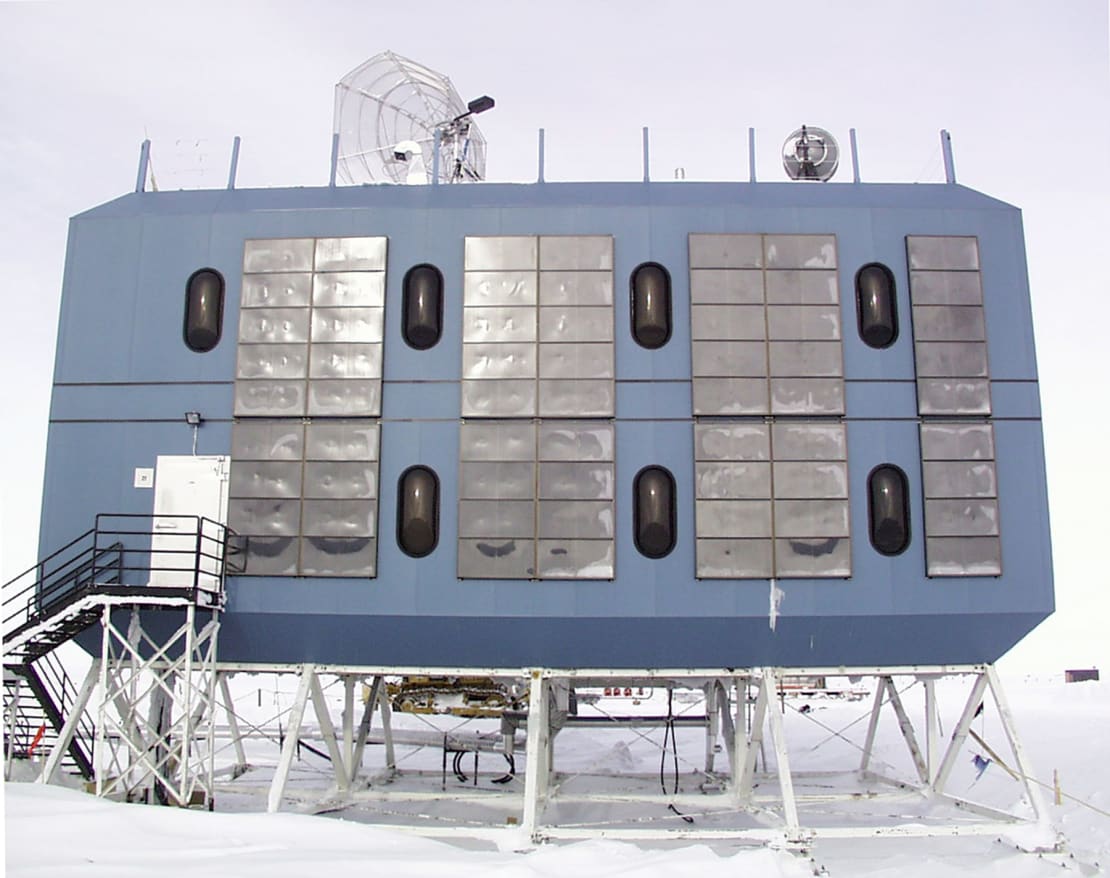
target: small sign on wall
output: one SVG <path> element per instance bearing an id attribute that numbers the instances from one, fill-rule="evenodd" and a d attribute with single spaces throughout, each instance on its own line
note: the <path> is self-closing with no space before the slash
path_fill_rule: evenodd
<path id="1" fill-rule="evenodd" d="M 134 472 L 134 488 L 153 488 L 154 482 L 154 468 L 137 467 Z"/>

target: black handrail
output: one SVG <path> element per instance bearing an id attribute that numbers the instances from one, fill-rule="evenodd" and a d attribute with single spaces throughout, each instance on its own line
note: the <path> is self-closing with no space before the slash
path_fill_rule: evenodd
<path id="1" fill-rule="evenodd" d="M 39 666 L 41 680 L 55 698 L 63 718 L 68 717 L 74 710 L 78 693 L 77 687 L 69 677 L 57 656 L 52 653 L 46 653 L 36 662 Z M 95 739 L 95 725 L 86 707 L 77 722 L 68 748 L 72 759 L 87 780 L 92 778 L 91 758 Z M 60 734 L 61 728 L 56 730 Z"/>
<path id="2" fill-rule="evenodd" d="M 3 585 L 4 597 L 1 605 L 7 613 L 2 620 L 5 637 L 10 633 L 11 623 L 21 617 L 30 618 L 31 610 L 41 611 L 45 606 L 54 605 L 63 594 L 82 591 L 82 586 L 91 580 L 97 561 L 107 558 L 115 552 L 116 564 L 106 563 L 101 565 L 101 569 L 110 569 L 121 561 L 122 544 L 116 544 L 97 553 L 89 546 L 48 573 L 43 572 L 25 587 L 13 592 L 10 587 L 19 581 L 19 577 Z M 25 573 L 24 578 L 28 573 L 45 569 L 45 564 L 40 564 Z"/>
<path id="3" fill-rule="evenodd" d="M 41 712 L 42 726 L 51 730 L 47 735 L 48 739 L 55 740 L 63 728 L 67 717 L 74 711 L 76 693 L 60 664 L 53 655 L 46 654 L 33 661 L 20 666 L 16 671 L 33 695 Z M 91 757 L 95 733 L 87 710 L 82 710 L 68 743 L 67 750 L 71 760 L 87 781 L 93 777 Z M 23 729 L 17 729 L 14 742 L 15 752 L 29 755 L 31 741 L 38 735 L 38 728 L 32 733 L 33 723 L 27 724 L 29 717 L 23 715 Z"/>
<path id="4" fill-rule="evenodd" d="M 0 625 L 5 640 L 52 617 L 86 595 L 107 592 L 115 594 L 145 593 L 164 594 L 169 589 L 190 600 L 219 605 L 227 572 L 236 572 L 228 559 L 238 555 L 239 536 L 225 525 L 202 516 L 119 513 L 101 513 L 96 516 L 95 526 L 0 587 Z M 158 525 L 171 522 L 184 526 L 179 532 L 157 545 Z"/>

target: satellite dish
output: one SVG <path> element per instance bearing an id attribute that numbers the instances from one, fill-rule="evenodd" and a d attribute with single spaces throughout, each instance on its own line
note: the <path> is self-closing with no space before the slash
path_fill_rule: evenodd
<path id="1" fill-rule="evenodd" d="M 838 169 L 839 148 L 835 138 L 826 130 L 816 127 L 803 125 L 786 139 L 782 151 L 784 168 L 791 179 L 809 181 L 829 181 Z"/>
<path id="2" fill-rule="evenodd" d="M 423 150 L 420 144 L 413 140 L 400 141 L 394 147 L 393 154 L 394 160 L 407 166 L 405 181 L 408 184 L 426 184 L 429 180 L 423 157 Z"/>
<path id="3" fill-rule="evenodd" d="M 436 131 L 440 134 L 439 182 L 465 182 L 485 179 L 486 142 L 472 116 L 494 107 L 494 100 L 486 95 L 465 104 L 447 77 L 390 51 L 372 57 L 342 78 L 336 87 L 333 132 L 339 135 L 337 168 L 340 179 L 349 184 L 429 182 L 433 172 Z"/>

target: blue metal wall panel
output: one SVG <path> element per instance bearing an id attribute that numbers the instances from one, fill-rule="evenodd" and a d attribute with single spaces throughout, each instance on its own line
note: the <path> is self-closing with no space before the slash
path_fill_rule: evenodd
<path id="1" fill-rule="evenodd" d="M 199 453 L 229 454 L 243 241 L 265 237 L 388 236 L 378 570 L 376 579 L 233 578 L 220 649 L 229 660 L 499 665 L 656 665 L 831 664 L 981 661 L 996 658 L 1052 610 L 1051 558 L 1032 326 L 1019 211 L 961 186 L 670 184 L 504 185 L 151 193 L 127 196 L 72 220 L 48 450 L 41 547 L 44 555 L 88 527 L 97 511 L 150 512 L 153 492 L 131 487 L 134 467 L 152 466 L 158 454 L 188 454 L 193 440 L 182 413 L 202 411 Z M 613 235 L 616 375 L 616 578 L 612 581 L 459 580 L 456 576 L 463 238 L 480 234 L 573 234 Z M 694 480 L 688 244 L 689 232 L 836 234 L 846 388 L 853 573 L 849 579 L 782 580 L 781 616 L 770 629 L 768 580 L 697 580 L 694 576 Z M 1003 576 L 929 580 L 925 575 L 921 468 L 905 235 L 977 235 L 979 242 L 991 372 L 1003 547 Z M 638 553 L 632 539 L 632 484 L 637 471 L 651 463 L 671 469 L 678 488 L 678 543 L 667 557 L 652 561 Z M 866 475 L 881 462 L 896 463 L 908 476 L 912 513 L 912 541 L 906 553 L 890 559 L 872 550 L 867 537 Z M 416 462 L 434 468 L 440 476 L 440 532 L 437 550 L 421 560 L 403 555 L 395 541 L 396 480 Z M 673 339 L 660 351 L 635 344 L 629 329 L 628 279 L 635 266 L 650 259 L 666 266 L 672 278 Z M 429 351 L 413 351 L 401 339 L 402 279 L 409 266 L 434 263 L 445 275 L 444 338 Z M 888 265 L 896 280 L 900 337 L 889 350 L 872 350 L 857 335 L 854 278 L 859 267 L 874 260 Z M 227 280 L 223 340 L 211 354 L 192 354 L 181 341 L 185 279 L 199 267 L 215 267 Z"/>

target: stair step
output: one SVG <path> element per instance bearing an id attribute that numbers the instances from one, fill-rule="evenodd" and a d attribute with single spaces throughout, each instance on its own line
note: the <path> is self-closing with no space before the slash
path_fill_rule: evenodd
<path id="1" fill-rule="evenodd" d="M 29 658 L 17 666 L 10 658 L 5 665 L 5 681 L 9 689 L 9 698 L 14 687 L 14 709 L 16 713 L 16 734 L 9 735 L 10 724 L 5 726 L 5 743 L 18 755 L 27 756 L 36 735 L 43 729 L 42 737 L 34 749 L 47 753 L 55 746 L 66 717 L 70 713 L 76 690 L 55 659 L 47 659 L 41 670 L 33 664 L 35 658 Z M 92 724 L 86 719 L 77 730 L 62 759 L 62 765 L 68 770 L 74 770 L 88 778 L 92 775 L 91 755 L 93 743 L 89 734 Z"/>

